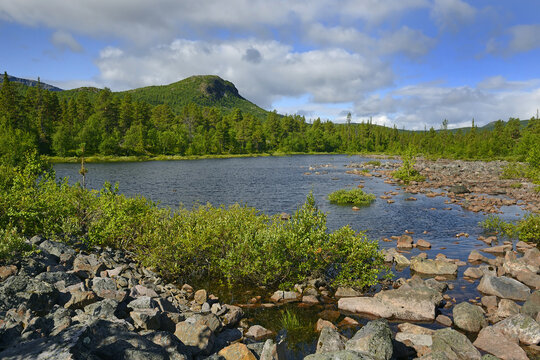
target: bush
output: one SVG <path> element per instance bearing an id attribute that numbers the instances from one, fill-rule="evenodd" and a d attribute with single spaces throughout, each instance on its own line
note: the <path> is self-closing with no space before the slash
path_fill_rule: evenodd
<path id="1" fill-rule="evenodd" d="M 367 193 L 365 193 L 361 188 L 348 190 L 341 189 L 334 192 L 328 195 L 329 202 L 341 205 L 348 205 L 365 206 L 371 204 L 375 199 L 375 195 Z"/>
<path id="2" fill-rule="evenodd" d="M 231 284 L 238 283 L 289 287 L 310 277 L 322 276 L 339 285 L 366 287 L 376 284 L 379 275 L 386 270 L 376 242 L 368 240 L 364 234 L 357 234 L 347 226 L 329 234 L 326 225 L 326 215 L 317 209 L 312 193 L 307 198 L 306 203 L 295 212 L 289 221 L 261 214 L 255 209 L 238 205 L 227 207 L 201 206 L 191 211 L 182 208 L 175 210 L 158 208 L 156 204 L 141 197 L 129 198 L 118 194 L 118 188 L 106 183 L 100 192 L 86 190 L 79 186 L 69 186 L 65 180 L 57 182 L 51 173 L 43 170 L 38 160 L 34 158 L 28 161 L 26 166 L 15 171 L 15 176 L 9 189 L 0 189 L 0 228 L 16 228 L 18 232 L 11 231 L 3 242 L 4 254 L 10 254 L 21 244 L 20 235 L 31 236 L 37 234 L 61 239 L 75 236 L 87 241 L 90 245 L 109 246 L 133 251 L 143 265 L 156 268 L 169 280 L 193 281 L 197 278 L 210 278 Z"/>
<path id="3" fill-rule="evenodd" d="M 371 165 L 377 167 L 381 166 L 381 162 L 377 160 L 372 160 L 365 162 L 365 165 Z"/>
<path id="4" fill-rule="evenodd" d="M 540 242 L 540 214 L 527 214 L 524 218 L 520 220 L 515 224 L 504 221 L 498 217 L 491 215 L 479 224 L 485 229 L 489 231 L 495 231 L 504 236 L 512 238 L 516 237 L 523 241 L 535 243 L 538 245 Z"/>
<path id="5" fill-rule="evenodd" d="M 32 246 L 26 243 L 24 237 L 20 236 L 14 228 L 7 229 L 0 229 L 0 261 L 5 260 L 11 258 L 17 254 L 25 256 L 31 254 L 33 249 Z"/>
<path id="6" fill-rule="evenodd" d="M 425 180 L 425 177 L 420 174 L 414 167 L 415 161 L 414 157 L 412 154 L 412 150 L 410 150 L 402 156 L 402 166 L 397 170 L 392 173 L 392 175 L 394 178 L 402 180 L 406 185 L 412 181 L 420 182 Z"/>

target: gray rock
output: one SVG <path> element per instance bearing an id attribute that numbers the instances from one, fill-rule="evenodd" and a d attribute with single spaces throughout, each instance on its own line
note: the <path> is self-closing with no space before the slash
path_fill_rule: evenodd
<path id="1" fill-rule="evenodd" d="M 316 353 L 325 353 L 334 352 L 342 350 L 345 350 L 345 342 L 343 338 L 338 331 L 332 328 L 328 327 L 323 327 L 317 342 Z"/>
<path id="2" fill-rule="evenodd" d="M 271 296 L 270 300 L 274 302 L 281 302 L 294 301 L 299 300 L 300 296 L 301 295 L 297 293 L 292 291 L 282 291 L 281 290 L 274 292 L 275 293 Z"/>
<path id="3" fill-rule="evenodd" d="M 351 350 L 343 350 L 338 352 L 328 353 L 312 354 L 305 357 L 304 356 L 304 360 L 376 360 L 371 355 L 359 353 Z"/>
<path id="4" fill-rule="evenodd" d="M 389 306 L 394 317 L 398 319 L 415 321 L 428 320 L 435 320 L 435 309 L 442 301 L 442 295 L 437 291 L 431 288 L 425 286 L 422 286 L 411 289 L 398 289 L 378 292 L 374 298 Z"/>
<path id="5" fill-rule="evenodd" d="M 498 305 L 497 309 L 496 314 L 499 318 L 503 319 L 508 317 L 519 313 L 520 311 L 520 306 L 518 305 L 513 301 L 509 299 L 501 299 Z"/>
<path id="6" fill-rule="evenodd" d="M 143 297 L 141 296 L 150 297 L 156 297 L 160 296 L 152 289 L 141 285 L 136 285 L 131 289 L 130 293 L 130 297 L 134 298 Z"/>
<path id="7" fill-rule="evenodd" d="M 69 293 L 70 297 L 69 301 L 64 305 L 66 309 L 67 308 L 75 310 L 76 309 L 81 309 L 90 304 L 94 303 L 98 301 L 97 297 L 95 293 L 91 291 L 74 291 Z"/>
<path id="8" fill-rule="evenodd" d="M 436 330 L 433 335 L 432 340 L 433 338 L 432 352 L 438 352 L 445 353 L 450 355 L 452 359 L 467 360 L 481 360 L 481 353 L 476 349 L 466 336 L 450 328 L 446 328 L 444 329 Z"/>
<path id="9" fill-rule="evenodd" d="M 73 270 L 76 272 L 85 272 L 91 275 L 91 276 L 95 276 L 99 275 L 102 271 L 106 270 L 106 268 L 102 261 L 94 254 L 88 255 L 84 255 L 80 254 L 75 257 L 73 264 Z"/>
<path id="10" fill-rule="evenodd" d="M 222 317 L 222 321 L 224 326 L 228 326 L 230 327 L 236 325 L 240 320 L 243 316 L 243 311 L 240 307 L 232 305 L 228 305 L 226 304 L 221 307 L 227 309 L 227 311 Z"/>
<path id="11" fill-rule="evenodd" d="M 130 313 L 130 316 L 136 328 L 146 330 L 156 330 L 160 329 L 161 325 L 161 316 L 160 312 L 156 309 L 147 309 L 143 310 L 142 309 L 138 310 L 135 310 Z"/>
<path id="12" fill-rule="evenodd" d="M 242 331 L 236 328 L 231 329 L 226 329 L 220 332 L 216 335 L 212 352 L 217 352 L 222 349 L 241 339 L 242 339 Z"/>
<path id="13" fill-rule="evenodd" d="M 350 350 L 370 354 L 374 359 L 381 360 L 389 360 L 392 356 L 393 352 L 392 339 L 392 333 L 387 321 L 384 319 L 371 321 L 359 330 L 351 339 L 346 342 L 345 346 L 346 350 Z"/>
<path id="14" fill-rule="evenodd" d="M 260 356 L 259 360 L 278 360 L 277 357 L 277 353 L 276 346 L 273 340 L 271 339 L 267 339 L 264 344 Z"/>
<path id="15" fill-rule="evenodd" d="M 520 342 L 527 345 L 537 345 L 540 341 L 540 326 L 534 319 L 527 315 L 517 314 L 512 316 L 493 325 L 494 330 L 498 331 L 510 338 L 519 339 Z"/>
<path id="16" fill-rule="evenodd" d="M 448 192 L 451 192 L 455 194 L 463 194 L 470 193 L 470 190 L 466 187 L 463 185 L 454 185 L 449 187 Z"/>
<path id="17" fill-rule="evenodd" d="M 158 304 L 155 300 L 150 297 L 146 296 L 144 296 L 136 299 L 128 303 L 127 307 L 132 309 L 139 310 L 144 310 L 157 309 L 159 308 Z"/>
<path id="18" fill-rule="evenodd" d="M 536 318 L 538 313 L 540 312 L 540 291 L 536 290 L 530 294 L 521 308 L 520 312 L 527 315 L 531 316 L 532 318 Z"/>
<path id="19" fill-rule="evenodd" d="M 59 290 L 63 290 L 67 287 L 80 283 L 82 281 L 78 277 L 71 273 L 63 272 L 60 271 L 56 272 L 44 272 L 40 274 L 34 279 L 45 282 L 54 286 Z"/>
<path id="20" fill-rule="evenodd" d="M 485 275 L 480 282 L 477 288 L 480 292 L 490 295 L 494 295 L 503 298 L 521 301 L 525 301 L 530 294 L 530 290 L 527 286 L 516 280 L 505 276 L 497 277 Z"/>
<path id="21" fill-rule="evenodd" d="M 92 279 L 92 289 L 99 297 L 104 298 L 113 299 L 121 302 L 125 299 L 127 295 L 126 291 L 121 290 L 117 290 L 116 282 L 110 278 L 96 277 Z"/>
<path id="22" fill-rule="evenodd" d="M 84 312 L 89 315 L 96 318 L 105 319 L 110 319 L 114 318 L 119 304 L 119 302 L 115 300 L 111 299 L 105 299 L 98 302 L 93 303 L 84 307 Z"/>
<path id="23" fill-rule="evenodd" d="M 468 332 L 477 333 L 484 327 L 488 325 L 487 321 L 481 308 L 475 305 L 473 305 L 467 302 L 463 302 L 456 305 L 453 309 L 453 314 L 454 324 L 459 328 Z"/>
<path id="24" fill-rule="evenodd" d="M 39 246 L 40 248 L 55 256 L 59 258 L 63 254 L 75 255 L 75 251 L 70 247 L 63 243 L 48 240 L 44 240 Z"/>
<path id="25" fill-rule="evenodd" d="M 58 297 L 58 291 L 51 285 L 45 282 L 41 281 L 21 275 L 15 275 L 10 277 L 0 285 L 0 311 L 6 311 L 12 308 L 16 308 L 23 302 L 28 309 L 32 310 L 39 314 L 46 314 L 55 304 Z"/>
<path id="26" fill-rule="evenodd" d="M 411 269 L 418 273 L 434 275 L 457 275 L 458 266 L 456 264 L 441 260 L 424 259 L 422 258 L 416 257 L 411 260 Z"/>
<path id="27" fill-rule="evenodd" d="M 424 283 L 426 286 L 438 291 L 438 292 L 442 293 L 446 291 L 448 288 L 448 284 L 447 284 L 444 282 L 440 282 L 434 279 L 435 278 L 429 278 L 431 279 L 427 279 Z"/>
<path id="28" fill-rule="evenodd" d="M 355 290 L 355 289 L 348 287 L 338 287 L 336 291 L 334 296 L 337 298 L 348 297 L 353 297 L 360 296 L 361 294 L 361 292 Z"/>
<path id="29" fill-rule="evenodd" d="M 166 350 L 171 360 L 187 360 L 191 358 L 189 351 L 184 344 L 181 343 L 173 334 L 161 331 L 153 331 L 143 335 L 146 339 Z"/>

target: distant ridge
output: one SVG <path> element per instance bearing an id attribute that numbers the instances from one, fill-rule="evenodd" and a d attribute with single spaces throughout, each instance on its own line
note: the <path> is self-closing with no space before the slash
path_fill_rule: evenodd
<path id="1" fill-rule="evenodd" d="M 35 87 L 38 85 L 38 81 L 15 77 L 8 74 L 8 78 L 10 82 L 13 82 L 22 84 L 26 86 Z M 51 91 L 63 91 L 63 89 L 41 82 L 40 84 L 42 89 L 48 90 Z M 3 76 L 1 76 L 0 79 L 0 83 L 3 83 Z"/>

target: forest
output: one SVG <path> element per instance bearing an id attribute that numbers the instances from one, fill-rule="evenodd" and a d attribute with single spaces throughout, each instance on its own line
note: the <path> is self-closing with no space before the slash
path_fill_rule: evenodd
<path id="1" fill-rule="evenodd" d="M 347 123 L 337 124 L 319 119 L 308 122 L 302 115 L 281 115 L 275 112 L 267 112 L 266 117 L 256 116 L 236 108 L 227 110 L 217 106 L 201 106 L 191 102 L 180 109 L 165 103 L 155 105 L 141 100 L 133 100 L 129 92 L 115 93 L 108 89 L 98 90 L 91 96 L 85 91 L 71 92 L 69 96 L 61 96 L 62 92 L 47 91 L 40 87 L 28 87 L 13 83 L 5 76 L 0 92 L 0 154 L 5 162 L 16 164 L 27 150 L 36 149 L 43 155 L 63 157 L 80 155 L 82 148 L 85 155 L 136 156 L 176 155 L 183 156 L 193 155 L 303 153 L 375 153 L 400 154 L 407 150 L 423 156 L 468 159 L 487 159 L 504 158 L 523 161 L 540 157 L 540 121 L 533 116 L 523 128 L 519 119 L 511 118 L 507 121 L 497 120 L 492 128 L 478 128 L 472 119 L 471 128 L 452 130 L 447 129 L 447 120 L 441 119 L 441 128 L 422 131 L 408 131 L 394 127 L 379 126 L 370 122 L 353 123 L 349 114 Z"/>

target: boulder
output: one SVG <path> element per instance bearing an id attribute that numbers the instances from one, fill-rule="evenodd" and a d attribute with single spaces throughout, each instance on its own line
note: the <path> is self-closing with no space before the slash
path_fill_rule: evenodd
<path id="1" fill-rule="evenodd" d="M 111 299 L 105 299 L 98 302 L 93 303 L 84 307 L 84 312 L 90 316 L 95 318 L 108 319 L 114 319 L 116 316 L 116 312 L 119 305 L 118 301 Z"/>
<path id="2" fill-rule="evenodd" d="M 319 318 L 315 325 L 315 329 L 317 333 L 318 332 L 322 331 L 323 328 L 328 327 L 329 327 L 333 329 L 337 329 L 335 325 L 332 323 L 326 320 L 320 319 Z"/>
<path id="3" fill-rule="evenodd" d="M 5 280 L 12 275 L 14 275 L 16 274 L 18 270 L 16 266 L 14 265 L 8 265 L 6 266 L 0 266 L 0 281 L 4 281 Z"/>
<path id="4" fill-rule="evenodd" d="M 463 275 L 470 278 L 476 279 L 481 278 L 484 274 L 482 270 L 476 267 L 469 267 L 464 271 Z"/>
<path id="5" fill-rule="evenodd" d="M 338 309 L 345 311 L 358 314 L 365 314 L 383 318 L 389 318 L 393 316 L 393 310 L 388 306 L 376 298 L 370 297 L 353 297 L 351 298 L 343 298 L 339 299 L 338 304 Z"/>
<path id="6" fill-rule="evenodd" d="M 458 266 L 455 264 L 446 261 L 438 260 L 424 259 L 416 257 L 411 260 L 411 269 L 418 273 L 434 275 L 457 275 Z"/>
<path id="7" fill-rule="evenodd" d="M 435 353 L 439 352 L 449 354 L 448 359 L 469 360 L 481 360 L 481 353 L 476 349 L 466 336 L 450 328 L 446 328 L 444 329 L 436 330 L 433 335 L 432 340 L 433 340 L 432 351 Z"/>
<path id="8" fill-rule="evenodd" d="M 149 310 L 158 309 L 158 305 L 155 299 L 152 298 L 147 296 L 142 296 L 128 303 L 128 308 L 135 310 Z"/>
<path id="9" fill-rule="evenodd" d="M 160 329 L 161 323 L 161 316 L 160 312 L 156 309 L 148 309 L 144 310 L 135 310 L 130 312 L 130 316 L 136 328 L 144 330 L 156 330 Z"/>
<path id="10" fill-rule="evenodd" d="M 474 344 L 477 348 L 496 356 L 503 360 L 529 360 L 524 350 L 515 342 L 511 340 L 498 331 L 493 328 L 493 326 L 488 326 L 481 330 Z"/>
<path id="11" fill-rule="evenodd" d="M 407 249 L 412 249 L 413 245 L 413 239 L 411 236 L 407 235 L 401 235 L 397 241 L 397 246 L 398 248 Z"/>
<path id="12" fill-rule="evenodd" d="M 482 278 L 477 288 L 481 292 L 490 295 L 494 295 L 500 297 L 520 301 L 526 300 L 530 293 L 530 290 L 527 286 L 516 280 L 505 276 L 498 277 L 487 275 Z"/>
<path id="13" fill-rule="evenodd" d="M 350 297 L 356 297 L 361 296 L 361 292 L 355 290 L 355 289 L 348 287 L 338 287 L 336 291 L 334 296 L 337 298 Z"/>
<path id="14" fill-rule="evenodd" d="M 442 301 L 442 296 L 438 291 L 426 286 L 422 286 L 409 289 L 397 289 L 378 292 L 374 297 L 390 308 L 394 318 L 402 320 L 419 321 L 435 319 L 435 309 Z"/>
<path id="15" fill-rule="evenodd" d="M 324 327 L 321 332 L 321 333 L 317 342 L 316 353 L 326 353 L 339 351 L 345 349 L 345 343 L 346 337 L 345 339 L 340 335 L 338 331 L 329 327 Z"/>
<path id="16" fill-rule="evenodd" d="M 301 295 L 297 293 L 292 291 L 283 291 L 279 290 L 279 291 L 274 292 L 270 299 L 273 302 L 284 302 L 295 301 L 299 299 Z"/>
<path id="17" fill-rule="evenodd" d="M 472 250 L 469 255 L 468 257 L 468 261 L 472 263 L 479 262 L 483 262 L 488 263 L 489 261 L 489 259 L 483 255 L 482 255 L 476 250 Z"/>
<path id="18" fill-rule="evenodd" d="M 273 332 L 259 325 L 252 325 L 248 330 L 245 335 L 245 337 L 251 338 L 257 341 L 261 341 L 262 340 L 270 337 L 273 336 Z"/>
<path id="19" fill-rule="evenodd" d="M 392 356 L 393 352 L 392 339 L 392 333 L 387 321 L 383 318 L 378 320 L 370 321 L 363 327 L 349 340 L 345 343 L 345 349 L 370 354 L 375 360 L 389 360 Z"/>
<path id="20" fill-rule="evenodd" d="M 92 280 L 92 289 L 98 297 L 112 299 L 122 302 L 127 296 L 127 292 L 123 290 L 118 290 L 116 283 L 112 278 L 94 277 Z"/>
<path id="21" fill-rule="evenodd" d="M 226 360 L 258 360 L 255 356 L 248 348 L 245 344 L 241 343 L 236 343 L 231 345 L 230 345 L 220 351 L 219 351 L 218 355 Z"/>
<path id="22" fill-rule="evenodd" d="M 496 316 L 502 319 L 506 318 L 513 315 L 518 314 L 520 311 L 520 306 L 518 305 L 513 301 L 509 299 L 501 299 L 498 305 L 498 308 L 496 312 Z"/>
<path id="23" fill-rule="evenodd" d="M 82 282 L 78 277 L 73 274 L 62 271 L 56 271 L 54 272 L 44 272 L 36 276 L 35 279 L 39 281 L 43 281 L 54 286 L 57 289 L 61 291 L 68 287 Z"/>
<path id="24" fill-rule="evenodd" d="M 391 256 L 391 258 L 389 262 L 393 261 L 396 263 L 396 267 L 402 268 L 410 265 L 410 260 L 408 260 L 405 256 L 400 253 L 394 248 L 391 248 L 386 251 L 387 255 Z"/>
<path id="25" fill-rule="evenodd" d="M 508 245 L 504 244 L 506 245 L 501 245 L 493 247 L 480 249 L 483 252 L 498 255 L 503 254 L 508 251 L 511 251 L 512 249 L 512 245 Z"/>
<path id="26" fill-rule="evenodd" d="M 536 289 L 540 289 L 540 275 L 537 274 L 530 271 L 518 271 L 515 276 L 517 280 L 523 283 L 532 288 Z"/>
<path id="27" fill-rule="evenodd" d="M 66 308 L 74 310 L 77 309 L 82 309 L 86 306 L 98 301 L 97 297 L 95 293 L 91 291 L 74 291 L 70 293 L 70 298 L 64 306 Z"/>
<path id="28" fill-rule="evenodd" d="M 198 290 L 197 290 L 194 295 L 194 301 L 197 303 L 202 305 L 203 304 L 207 301 L 207 294 L 206 290 L 202 289 Z"/>
<path id="29" fill-rule="evenodd" d="M 431 243 L 423 239 L 419 239 L 416 243 L 417 247 L 423 248 L 428 249 L 426 248 L 431 248 Z"/>
<path id="30" fill-rule="evenodd" d="M 17 308 L 21 303 L 25 304 L 27 308 L 41 314 L 46 314 L 55 304 L 59 294 L 57 290 L 51 285 L 45 282 L 23 275 L 13 275 L 3 282 L 0 286 L 0 311 L 6 311 L 12 308 Z"/>
<path id="31" fill-rule="evenodd" d="M 215 340 L 215 335 L 208 326 L 201 324 L 191 324 L 185 321 L 177 324 L 176 329 L 174 334 L 182 343 L 186 345 L 193 354 L 208 354 L 212 348 Z"/>
<path id="32" fill-rule="evenodd" d="M 233 326 L 237 324 L 243 316 L 243 312 L 241 308 L 237 306 L 231 305 L 226 305 L 222 306 L 228 311 L 222 316 L 222 321 L 224 326 Z"/>
<path id="33" fill-rule="evenodd" d="M 80 254 L 75 257 L 73 264 L 73 272 L 85 272 L 91 275 L 91 276 L 95 276 L 99 274 L 106 269 L 105 265 L 98 258 L 95 254 L 85 255 Z"/>
<path id="34" fill-rule="evenodd" d="M 70 247 L 64 243 L 54 241 L 46 240 L 42 242 L 41 242 L 39 246 L 42 249 L 55 256 L 59 258 L 63 254 L 75 255 L 75 251 Z"/>
<path id="35" fill-rule="evenodd" d="M 153 289 L 146 287 L 142 285 L 136 285 L 130 289 L 130 297 L 134 298 L 145 297 L 159 297 L 159 296 Z"/>
<path id="36" fill-rule="evenodd" d="M 482 328 L 488 325 L 487 321 L 485 318 L 483 310 L 479 306 L 473 305 L 467 302 L 463 302 L 453 307 L 453 314 L 454 324 L 459 328 L 463 330 L 468 332 L 475 333 L 479 332 Z"/>
<path id="37" fill-rule="evenodd" d="M 517 338 L 522 343 L 528 345 L 537 345 L 540 341 L 540 326 L 534 319 L 527 315 L 520 314 L 516 314 L 501 321 L 494 325 L 493 328 L 510 338 Z"/>
<path id="38" fill-rule="evenodd" d="M 531 316 L 531 317 L 536 319 L 538 314 L 540 311 L 540 291 L 536 290 L 530 294 L 521 308 L 520 312 L 527 315 Z"/>

